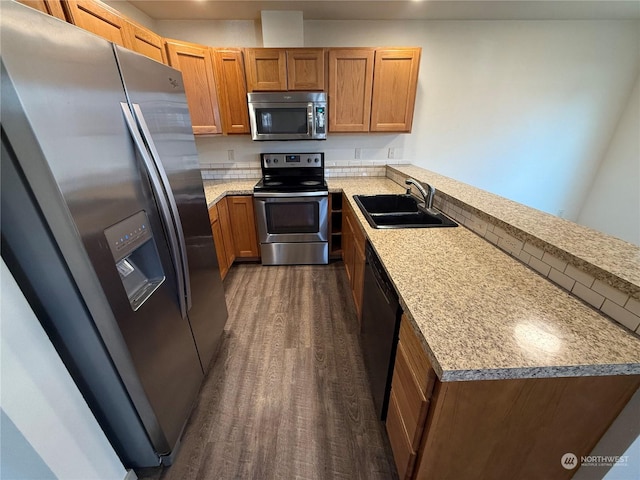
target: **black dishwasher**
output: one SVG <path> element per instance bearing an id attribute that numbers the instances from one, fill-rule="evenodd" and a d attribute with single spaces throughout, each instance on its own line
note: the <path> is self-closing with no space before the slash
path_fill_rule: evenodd
<path id="1" fill-rule="evenodd" d="M 401 311 L 397 295 L 389 278 L 375 252 L 367 240 L 365 248 L 366 262 L 365 266 L 362 313 L 361 332 L 360 338 L 362 351 L 377 414 L 381 420 L 386 420 L 392 376 L 399 330 Z"/>

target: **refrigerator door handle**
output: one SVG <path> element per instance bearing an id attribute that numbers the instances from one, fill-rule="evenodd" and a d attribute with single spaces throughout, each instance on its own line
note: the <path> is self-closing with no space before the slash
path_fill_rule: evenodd
<path id="1" fill-rule="evenodd" d="M 184 292 L 186 299 L 186 310 L 189 311 L 192 306 L 192 301 L 189 269 L 186 245 L 181 219 L 173 191 L 171 187 L 164 167 L 143 114 L 138 103 L 132 103 L 134 113 L 142 134 L 151 154 L 151 158 L 154 162 L 166 193 L 173 218 L 182 260 L 181 265 L 182 272 L 184 279 Z"/>
<path id="2" fill-rule="evenodd" d="M 143 164 L 149 176 L 152 188 L 156 197 L 161 215 L 165 224 L 169 241 L 169 244 L 177 279 L 179 301 L 182 318 L 186 318 L 187 308 L 183 273 L 179 267 L 181 264 L 180 251 L 174 223 L 172 219 L 168 203 L 168 198 L 164 193 L 164 189 L 155 167 L 155 163 L 151 158 L 145 146 L 144 141 L 136 125 L 136 122 L 127 103 L 121 101 L 121 106 L 125 119 L 128 128 L 135 145 L 143 161 Z"/>

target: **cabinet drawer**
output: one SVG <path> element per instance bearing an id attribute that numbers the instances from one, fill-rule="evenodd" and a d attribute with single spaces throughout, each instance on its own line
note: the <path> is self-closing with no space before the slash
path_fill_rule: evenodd
<path id="1" fill-rule="evenodd" d="M 410 478 L 414 465 L 416 457 L 416 452 L 412 448 L 399 411 L 394 389 L 392 388 L 390 396 L 388 412 L 386 422 L 386 427 L 398 473 L 400 479 L 406 479 Z"/>
<path id="2" fill-rule="evenodd" d="M 424 392 L 427 401 L 432 393 L 436 378 L 436 375 L 426 354 L 424 348 L 406 315 L 402 314 L 399 337 L 404 349 L 406 356 L 406 360 L 414 374 L 422 392 Z"/>
<path id="3" fill-rule="evenodd" d="M 396 403 L 409 440 L 413 449 L 416 451 L 419 445 L 428 409 L 428 401 L 418 382 L 415 374 L 408 362 L 406 354 L 401 340 L 398 345 L 392 383 L 392 388 L 395 393 Z"/>

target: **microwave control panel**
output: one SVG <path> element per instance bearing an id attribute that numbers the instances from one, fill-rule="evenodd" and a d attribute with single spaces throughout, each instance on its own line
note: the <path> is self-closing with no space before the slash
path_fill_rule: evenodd
<path id="1" fill-rule="evenodd" d="M 320 134 L 326 133 L 326 124 L 325 120 L 326 116 L 326 107 L 322 106 L 315 106 L 315 113 L 316 133 L 322 133 Z"/>

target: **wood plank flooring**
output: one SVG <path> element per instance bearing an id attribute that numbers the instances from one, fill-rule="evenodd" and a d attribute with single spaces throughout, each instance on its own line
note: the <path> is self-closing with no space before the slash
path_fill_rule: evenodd
<path id="1" fill-rule="evenodd" d="M 397 479 L 397 474 L 383 424 L 376 417 L 358 341 L 358 324 L 343 264 L 339 262 L 323 266 L 288 266 L 266 267 L 250 263 L 233 266 L 224 282 L 229 316 L 216 364 L 206 379 L 194 411 L 186 427 L 181 448 L 172 466 L 156 472 L 138 472 L 139 477 L 166 480 L 205 479 L 322 479 Z"/>

